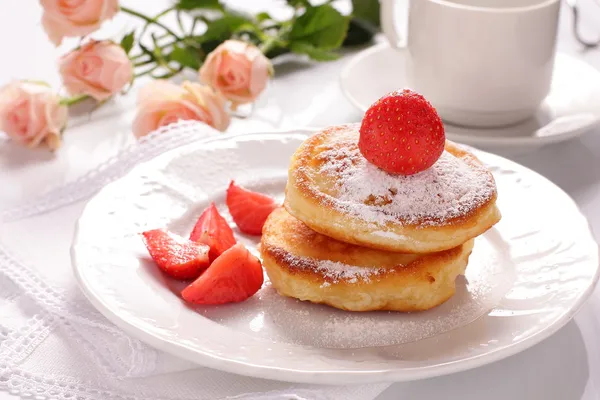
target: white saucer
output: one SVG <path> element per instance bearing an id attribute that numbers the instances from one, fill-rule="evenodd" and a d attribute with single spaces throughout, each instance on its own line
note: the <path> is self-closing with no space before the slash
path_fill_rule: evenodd
<path id="1" fill-rule="evenodd" d="M 488 129 L 462 127 L 446 124 L 447 137 L 455 141 L 484 148 L 531 149 L 573 138 L 591 129 L 600 125 L 600 72 L 586 63 L 574 57 L 559 52 L 557 55 L 551 91 L 535 117 L 520 124 L 508 127 Z M 376 99 L 393 90 L 410 86 L 406 76 L 406 50 L 393 50 L 386 42 L 361 52 L 344 67 L 341 76 L 342 90 L 351 103 L 364 112 Z"/>
<path id="2" fill-rule="evenodd" d="M 583 216 L 568 195 L 550 181 L 520 165 L 489 153 L 477 152 L 477 156 L 492 169 L 497 183 L 502 221 L 477 240 L 464 278 L 457 281 L 457 293 L 441 306 L 423 313 L 351 313 L 279 296 L 268 281 L 254 297 L 240 304 L 190 307 L 179 298 L 180 284 L 164 277 L 150 260 L 138 234 L 144 230 L 165 226 L 178 234 L 187 234 L 204 207 L 214 201 L 228 217 L 223 197 L 230 178 L 253 190 L 283 198 L 290 156 L 312 131 L 293 131 L 262 134 L 222 135 L 173 150 L 136 167 L 124 177 L 104 187 L 87 205 L 80 219 L 72 248 L 73 271 L 83 292 L 98 310 L 123 330 L 157 348 L 207 367 L 261 378 L 323 384 L 348 384 L 413 380 L 461 371 L 497 361 L 534 345 L 564 326 L 589 296 L 598 278 L 598 247 Z M 236 237 L 256 253 L 257 237 L 246 237 L 236 230 Z"/>

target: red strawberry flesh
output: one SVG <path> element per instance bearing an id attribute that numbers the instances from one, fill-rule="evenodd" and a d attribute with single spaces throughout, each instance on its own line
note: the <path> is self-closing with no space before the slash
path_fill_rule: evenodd
<path id="1" fill-rule="evenodd" d="M 218 211 L 214 203 L 211 203 L 203 212 L 196 223 L 190 235 L 190 240 L 199 243 L 207 245 L 210 249 L 209 254 L 210 260 L 213 261 L 225 251 L 237 243 L 231 228 L 223 216 Z"/>
<path id="2" fill-rule="evenodd" d="M 261 287 L 264 280 L 262 267 L 259 259 L 252 255 L 243 244 L 238 243 L 220 255 L 202 275 L 182 291 L 182 298 L 189 303 L 206 305 L 215 304 L 220 304 L 243 301 L 255 294 Z"/>
<path id="3" fill-rule="evenodd" d="M 279 206 L 274 199 L 266 195 L 248 190 L 235 184 L 235 182 L 231 180 L 227 193 L 226 202 L 230 213 L 234 221 L 242 232 L 253 235 L 260 235 L 265 222 L 268 216 Z"/>
<path id="4" fill-rule="evenodd" d="M 152 258 L 160 269 L 166 274 L 176 279 L 196 279 L 209 265 L 208 246 L 190 241 L 177 235 L 162 229 L 156 229 L 148 231 L 142 233 L 143 240 Z"/>

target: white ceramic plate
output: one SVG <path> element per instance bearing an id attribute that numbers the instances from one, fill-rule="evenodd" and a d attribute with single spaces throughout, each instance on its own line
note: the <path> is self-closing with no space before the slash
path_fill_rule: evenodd
<path id="1" fill-rule="evenodd" d="M 309 132 L 297 132 L 222 136 L 172 151 L 137 167 L 120 180 L 106 186 L 89 203 L 79 221 L 72 250 L 73 270 L 85 295 L 106 317 L 130 334 L 162 350 L 209 367 L 250 376 L 287 381 L 338 384 L 409 380 L 445 374 L 480 366 L 522 351 L 552 334 L 570 319 L 590 293 L 598 277 L 598 248 L 581 213 L 567 194 L 543 177 L 511 161 L 485 153 L 477 153 L 491 167 L 497 180 L 502 221 L 477 241 L 464 279 L 458 279 L 458 293 L 444 305 L 427 312 L 407 314 L 382 312 L 351 313 L 280 297 L 267 283 L 257 295 L 244 303 L 210 307 L 189 307 L 177 296 L 182 285 L 164 277 L 150 260 L 138 234 L 144 230 L 165 226 L 185 236 L 210 200 L 223 205 L 225 188 L 232 177 L 244 186 L 282 198 L 290 156 Z M 237 235 L 255 251 L 256 239 Z"/>
<path id="2" fill-rule="evenodd" d="M 490 129 L 462 127 L 446 124 L 446 133 L 449 139 L 482 148 L 489 148 L 507 150 L 530 150 L 548 144 L 568 140 L 600 125 L 600 71 L 574 57 L 559 52 L 556 59 L 551 91 L 535 117 L 520 124 L 507 127 Z M 372 103 L 383 95 L 396 89 L 410 86 L 407 76 L 406 63 L 407 50 L 394 50 L 386 42 L 363 51 L 347 64 L 341 74 L 341 84 L 343 92 L 353 105 L 365 112 Z"/>

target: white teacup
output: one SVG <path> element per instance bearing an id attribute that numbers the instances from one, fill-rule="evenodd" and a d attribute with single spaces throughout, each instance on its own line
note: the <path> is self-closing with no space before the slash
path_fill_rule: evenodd
<path id="1" fill-rule="evenodd" d="M 549 92 L 554 62 L 560 4 L 560 0 L 409 0 L 406 42 L 408 61 L 409 80 L 413 89 L 423 94 L 437 109 L 442 118 L 451 123 L 469 126 L 491 127 L 513 124 L 525 120 L 533 115 Z M 381 18 L 383 31 L 393 47 L 402 47 L 396 25 L 395 4 L 408 1 L 381 0 Z"/>

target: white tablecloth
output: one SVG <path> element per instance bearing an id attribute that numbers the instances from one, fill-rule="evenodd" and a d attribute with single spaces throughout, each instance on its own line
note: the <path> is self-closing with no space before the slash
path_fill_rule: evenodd
<path id="1" fill-rule="evenodd" d="M 593 296 L 572 322 L 546 341 L 516 356 L 476 370 L 428 380 L 393 385 L 378 399 L 428 399 L 442 396 L 446 399 L 580 399 L 590 400 L 600 398 L 600 289 Z M 73 118 L 65 139 L 65 146 L 54 158 L 43 152 L 26 152 L 11 146 L 0 146 L 0 207 L 19 203 L 23 199 L 40 193 L 78 177 L 133 140 L 128 131 L 133 115 L 134 94 L 107 105 L 90 116 L 80 116 Z M 361 114 L 346 101 L 339 88 L 338 76 L 342 66 L 352 57 L 351 53 L 337 61 L 313 66 L 301 61 L 290 61 L 277 66 L 277 77 L 257 106 L 258 110 L 251 121 L 235 121 L 230 131 L 246 131 L 305 126 L 319 126 L 360 120 Z M 577 202 L 588 217 L 594 230 L 600 233 L 600 129 L 567 143 L 554 145 L 514 159 L 544 175 L 568 192 Z M 55 49 L 48 43 L 39 23 L 40 7 L 36 1 L 5 1 L 0 4 L 0 40 L 4 58 L 0 66 L 0 85 L 14 78 L 43 79 L 58 87 L 59 79 L 51 61 L 65 49 Z M 563 12 L 558 49 L 580 57 L 600 69 L 600 49 L 583 51 L 571 35 L 570 14 Z M 600 34 L 600 8 L 592 15 L 594 8 L 581 1 L 586 6 L 584 32 L 591 36 Z M 132 0 L 123 2 L 135 8 L 160 9 L 167 1 L 152 1 Z M 122 32 L 129 19 L 120 16 L 102 32 Z M 11 395 L 0 392 L 0 400 L 13 399 Z"/>

